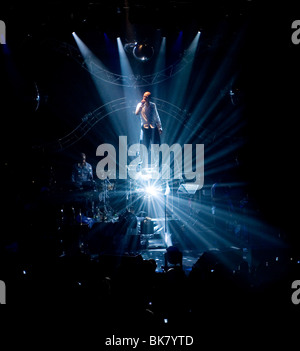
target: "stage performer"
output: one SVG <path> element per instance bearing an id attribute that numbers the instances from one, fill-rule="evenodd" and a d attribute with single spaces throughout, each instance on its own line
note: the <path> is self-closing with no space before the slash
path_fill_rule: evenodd
<path id="1" fill-rule="evenodd" d="M 86 161 L 86 157 L 85 153 L 80 153 L 79 155 L 78 162 L 75 163 L 72 168 L 72 175 L 71 177 L 72 183 L 80 187 L 87 184 L 93 184 L 93 172 L 91 164 L 90 164 Z"/>
<path id="2" fill-rule="evenodd" d="M 162 133 L 162 126 L 160 118 L 157 109 L 156 104 L 150 101 L 151 99 L 151 93 L 147 91 L 143 94 L 143 98 L 141 102 L 137 104 L 135 114 L 141 116 L 141 128 L 140 143 L 146 146 L 149 158 L 149 151 L 151 147 L 151 144 L 156 144 L 160 145 L 161 141 L 160 136 Z M 142 160 L 144 164 L 146 163 Z"/>

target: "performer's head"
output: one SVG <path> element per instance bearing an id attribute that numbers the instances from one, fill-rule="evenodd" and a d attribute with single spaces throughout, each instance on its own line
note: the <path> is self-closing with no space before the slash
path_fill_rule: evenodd
<path id="1" fill-rule="evenodd" d="M 151 95 L 151 93 L 149 92 L 145 92 L 143 95 L 142 103 L 149 103 Z"/>
<path id="2" fill-rule="evenodd" d="M 149 92 L 145 92 L 143 96 L 143 99 L 147 100 L 148 99 L 149 100 L 151 96 L 151 93 Z"/>
<path id="3" fill-rule="evenodd" d="M 82 152 L 80 153 L 79 154 L 79 160 L 81 164 L 85 164 L 86 162 L 86 154 Z"/>

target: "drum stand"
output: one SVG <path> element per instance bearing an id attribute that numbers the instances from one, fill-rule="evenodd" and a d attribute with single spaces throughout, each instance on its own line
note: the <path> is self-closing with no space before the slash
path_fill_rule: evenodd
<path id="1" fill-rule="evenodd" d="M 105 217 L 107 218 L 112 216 L 112 209 L 109 203 L 110 202 L 106 200 L 109 199 L 108 190 L 108 186 L 112 184 L 108 181 L 110 180 L 106 178 L 104 181 L 103 186 L 103 188 L 99 196 L 99 198 L 100 204 L 103 200 L 103 212 Z"/>

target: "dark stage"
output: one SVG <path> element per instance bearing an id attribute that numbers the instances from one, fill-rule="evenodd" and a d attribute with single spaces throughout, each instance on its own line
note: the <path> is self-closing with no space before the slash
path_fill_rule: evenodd
<path id="1" fill-rule="evenodd" d="M 155 331 L 165 335 L 194 335 L 194 346 L 199 342 L 198 329 L 213 322 L 213 316 L 235 315 L 238 321 L 254 318 L 260 323 L 265 318 L 273 321 L 271 314 L 282 314 L 288 321 L 299 310 L 300 248 L 298 210 L 298 191 L 296 171 L 298 154 L 296 121 L 299 113 L 300 50 L 296 6 L 292 3 L 265 5 L 256 0 L 224 1 L 155 1 L 114 0 L 110 1 L 41 2 L 7 3 L 0 11 L 0 52 L 2 151 L 1 164 L 2 194 L 2 226 L 0 246 L 0 302 L 15 306 L 86 306 L 105 323 L 102 344 L 112 333 L 129 337 L 135 333 Z"/>

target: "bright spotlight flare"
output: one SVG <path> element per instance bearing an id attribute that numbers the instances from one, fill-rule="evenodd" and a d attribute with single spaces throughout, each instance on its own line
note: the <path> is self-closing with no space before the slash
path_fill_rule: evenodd
<path id="1" fill-rule="evenodd" d="M 160 189 L 159 189 L 152 185 L 150 185 L 145 188 L 145 193 L 149 196 L 155 196 L 153 197 L 157 196 Z"/>

